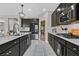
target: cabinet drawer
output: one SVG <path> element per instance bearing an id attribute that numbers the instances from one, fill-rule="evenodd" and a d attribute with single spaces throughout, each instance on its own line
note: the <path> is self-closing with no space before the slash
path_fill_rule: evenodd
<path id="1" fill-rule="evenodd" d="M 72 43 L 68 42 L 67 43 L 67 47 L 76 53 L 79 54 L 79 46 L 76 45 Z"/>
<path id="2" fill-rule="evenodd" d="M 4 52 L 5 53 L 0 54 L 2 56 L 19 56 L 19 44 L 13 46 L 11 46 L 13 47 L 9 49 Z"/>
<path id="3" fill-rule="evenodd" d="M 71 49 L 67 48 L 67 56 L 79 56 L 79 55 L 72 51 Z"/>
<path id="4" fill-rule="evenodd" d="M 19 41 L 20 40 L 16 39 L 15 40 L 8 42 L 4 44 L 0 45 L 0 53 L 1 53 L 15 45 L 19 43 Z"/>

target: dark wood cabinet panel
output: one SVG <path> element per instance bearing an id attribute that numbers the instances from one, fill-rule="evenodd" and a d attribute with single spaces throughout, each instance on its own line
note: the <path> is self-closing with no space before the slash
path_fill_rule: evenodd
<path id="1" fill-rule="evenodd" d="M 20 38 L 20 56 L 22 56 L 30 45 L 31 44 L 30 35 L 26 35 Z"/>
<path id="2" fill-rule="evenodd" d="M 24 53 L 24 42 L 23 40 L 20 44 L 20 55 L 21 57 Z"/>
<path id="3" fill-rule="evenodd" d="M 0 54 L 2 56 L 19 56 L 19 44 L 16 45 L 4 52 L 5 53 Z"/>
<path id="4" fill-rule="evenodd" d="M 70 7 L 76 3 L 62 3 L 55 9 L 55 11 L 52 13 L 52 15 L 51 15 L 51 26 L 57 26 L 57 25 L 61 25 L 62 24 L 62 25 L 65 25 L 65 24 L 70 24 L 71 22 L 70 21 L 72 21 L 74 18 L 73 17 L 74 17 L 74 16 L 72 16 L 72 14 L 70 15 L 71 18 L 73 18 L 73 19 L 70 19 L 66 17 L 62 19 L 63 20 L 63 22 L 60 21 L 61 14 L 62 16 L 66 14 L 70 11 L 70 9 L 73 9 Z M 70 21 L 68 21 L 66 22 L 66 19 L 69 19 Z M 77 16 L 77 15 L 75 15 L 75 13 L 73 13 L 75 16 Z M 76 7 L 77 8 L 76 10 L 78 9 L 78 7 Z M 60 9 L 60 11 L 57 10 Z M 77 14 L 78 14 L 78 11 Z M 74 8 L 75 8 L 75 7 Z M 75 10 L 74 10 L 75 11 Z M 63 14 L 63 15 L 62 15 Z M 72 17 L 71 16 L 72 16 Z M 76 17 L 77 18 L 77 17 Z"/>
<path id="5" fill-rule="evenodd" d="M 72 43 L 61 38 L 54 35 L 50 33 L 48 33 L 48 41 L 50 45 L 55 52 L 58 56 L 79 56 L 79 46 Z"/>
<path id="6" fill-rule="evenodd" d="M 30 45 L 31 44 L 30 35 L 25 35 L 21 37 L 13 40 L 9 42 L 5 43 L 1 45 L 0 46 L 0 56 L 22 56 Z"/>
<path id="7" fill-rule="evenodd" d="M 65 45 L 65 40 L 62 39 L 56 36 L 55 35 L 54 41 L 54 45 L 55 45 L 54 49 L 55 53 L 59 56 L 65 56 L 66 54 L 66 45 L 65 47 L 66 43 Z"/>
<path id="8" fill-rule="evenodd" d="M 77 54 L 73 51 L 72 50 L 67 48 L 67 56 L 79 56 L 78 54 Z"/>
<path id="9" fill-rule="evenodd" d="M 56 11 L 55 10 L 51 16 L 51 22 L 52 20 L 51 24 L 52 26 L 56 26 L 56 17 L 57 19 L 56 15 Z"/>
<path id="10" fill-rule="evenodd" d="M 67 54 L 68 55 L 72 55 L 72 57 L 74 53 L 75 54 L 78 55 L 79 55 L 79 46 L 76 45 L 72 43 L 68 42 L 67 41 L 67 46 L 66 44 L 67 48 L 67 51 L 68 49 Z M 70 54 L 72 51 L 73 54 Z M 71 50 L 71 52 L 68 51 Z"/>
<path id="11" fill-rule="evenodd" d="M 55 36 L 49 33 L 48 34 L 48 41 L 53 50 L 55 51 Z"/>
<path id="12" fill-rule="evenodd" d="M 0 46 L 0 54 L 4 52 L 6 50 L 10 48 L 15 45 L 19 44 L 19 38 L 14 40 L 1 45 Z"/>

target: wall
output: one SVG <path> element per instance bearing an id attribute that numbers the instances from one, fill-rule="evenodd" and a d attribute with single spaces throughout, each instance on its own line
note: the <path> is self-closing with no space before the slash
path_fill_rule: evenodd
<path id="1" fill-rule="evenodd" d="M 4 20 L 4 32 L 6 33 L 8 30 L 8 18 L 0 18 L 0 22 L 2 20 Z"/>
<path id="2" fill-rule="evenodd" d="M 54 29 L 56 29 L 57 33 L 68 33 L 72 30 L 70 29 L 79 29 L 79 23 L 74 23 L 67 25 L 63 25 L 52 27 L 51 32 L 55 33 L 54 32 Z M 61 26 L 64 28 L 68 28 L 68 30 L 67 31 L 63 31 L 61 28 Z"/>
<path id="3" fill-rule="evenodd" d="M 15 21 L 15 18 L 12 18 L 0 17 L 0 22 L 3 21 L 4 21 L 4 32 L 7 33 L 9 29 L 9 21 L 7 20 L 12 20 L 10 19 L 14 20 L 14 22 L 10 23 L 10 26 L 12 26 L 12 23 L 16 22 Z M 19 23 L 19 22 L 18 21 L 18 23 Z"/>

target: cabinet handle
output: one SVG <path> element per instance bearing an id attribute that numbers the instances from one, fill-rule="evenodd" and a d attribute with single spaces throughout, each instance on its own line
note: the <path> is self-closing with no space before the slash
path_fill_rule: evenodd
<path id="1" fill-rule="evenodd" d="M 73 50 L 78 50 L 75 48 L 73 48 Z"/>
<path id="2" fill-rule="evenodd" d="M 6 55 L 9 55 L 9 53 L 6 53 Z"/>
<path id="3" fill-rule="evenodd" d="M 18 42 L 13 42 L 16 44 Z"/>
<path id="4" fill-rule="evenodd" d="M 12 53 L 12 51 L 9 51 L 9 53 Z"/>
<path id="5" fill-rule="evenodd" d="M 8 54 L 12 53 L 12 51 L 8 51 L 10 52 L 6 53 L 6 55 L 10 55 Z"/>

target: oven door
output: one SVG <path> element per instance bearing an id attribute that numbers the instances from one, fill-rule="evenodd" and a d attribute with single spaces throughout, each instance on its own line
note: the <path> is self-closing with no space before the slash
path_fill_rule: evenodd
<path id="1" fill-rule="evenodd" d="M 64 45 L 59 42 L 56 40 L 55 41 L 55 53 L 59 56 L 65 56 L 65 49 Z"/>

